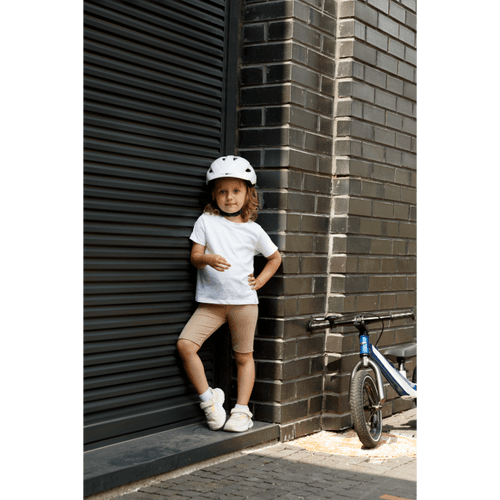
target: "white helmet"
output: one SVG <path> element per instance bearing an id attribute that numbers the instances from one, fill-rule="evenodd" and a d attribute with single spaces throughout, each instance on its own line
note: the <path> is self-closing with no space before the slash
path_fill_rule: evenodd
<path id="1" fill-rule="evenodd" d="M 226 177 L 231 177 L 241 179 L 250 182 L 253 187 L 256 183 L 256 174 L 250 163 L 244 158 L 237 156 L 228 155 L 217 159 L 212 163 L 206 174 L 206 184 L 213 180 Z"/>

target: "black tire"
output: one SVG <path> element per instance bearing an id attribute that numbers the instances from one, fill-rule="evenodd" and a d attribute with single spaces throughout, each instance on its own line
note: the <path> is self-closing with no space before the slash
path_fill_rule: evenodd
<path id="1" fill-rule="evenodd" d="M 416 384 L 417 382 L 417 368 L 415 365 L 415 367 L 412 378 L 412 382 Z M 415 398 L 415 406 L 417 406 L 417 398 Z"/>
<path id="2" fill-rule="evenodd" d="M 351 383 L 350 398 L 350 404 L 354 428 L 362 444 L 367 448 L 375 448 L 380 441 L 382 432 L 382 412 L 379 406 L 380 398 L 376 383 L 367 370 L 361 370 L 356 373 Z"/>

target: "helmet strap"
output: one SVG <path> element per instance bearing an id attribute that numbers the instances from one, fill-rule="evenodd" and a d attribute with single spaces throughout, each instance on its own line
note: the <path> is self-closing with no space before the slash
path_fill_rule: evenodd
<path id="1" fill-rule="evenodd" d="M 241 209 L 238 211 L 234 213 L 229 213 L 225 212 L 218 207 L 218 209 L 221 215 L 225 217 L 236 217 L 240 215 L 241 215 L 242 210 Z"/>

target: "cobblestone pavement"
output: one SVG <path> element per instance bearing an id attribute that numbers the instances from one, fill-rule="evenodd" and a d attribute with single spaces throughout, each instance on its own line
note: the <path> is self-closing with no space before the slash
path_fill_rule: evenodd
<path id="1" fill-rule="evenodd" d="M 135 491 L 116 497 L 120 500 L 175 500 L 200 499 L 269 500 L 273 499 L 306 500 L 340 499 L 401 500 L 416 499 L 416 457 L 402 457 L 383 460 L 366 457 L 351 457 L 322 452 L 310 452 L 292 443 L 278 443 L 259 449 L 241 452 L 224 462 L 204 466 L 189 473 L 141 487 Z M 384 420 L 384 432 L 416 438 L 416 410 L 410 410 Z"/>

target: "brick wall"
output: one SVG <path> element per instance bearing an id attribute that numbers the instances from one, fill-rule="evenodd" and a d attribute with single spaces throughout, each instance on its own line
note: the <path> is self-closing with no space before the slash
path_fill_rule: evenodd
<path id="1" fill-rule="evenodd" d="M 329 268 L 331 279 L 328 302 L 330 310 L 344 312 L 375 311 L 393 311 L 416 306 L 416 5 L 414 0 L 339 1 L 337 41 L 336 101 L 334 115 L 335 140 L 333 174 L 332 251 Z M 348 393 L 350 371 L 358 360 L 357 333 L 327 333 L 326 350 L 328 359 L 325 382 L 325 410 L 322 427 L 336 429 L 350 425 Z M 379 343 L 381 347 L 413 341 L 415 327 L 402 321 L 386 329 Z M 384 415 L 407 408 L 413 403 L 400 400 L 388 385 L 389 399 L 384 408 Z"/>
<path id="2" fill-rule="evenodd" d="M 239 154 L 251 161 L 258 171 L 258 186 L 265 205 L 258 220 L 279 246 L 284 261 L 276 277 L 260 292 L 260 319 L 255 343 L 256 381 L 251 403 L 256 419 L 281 423 L 283 440 L 320 430 L 349 427 L 348 376 L 356 357 L 357 339 L 352 331 L 310 333 L 306 327 L 311 316 L 331 312 L 394 310 L 415 306 L 415 102 L 416 96 L 415 73 L 415 5 L 413 1 L 245 0 L 242 6 L 242 47 L 239 86 Z M 413 326 L 397 325 L 386 332 L 379 346 L 408 342 L 414 335 Z M 384 410 L 387 415 L 402 404 L 393 399 Z"/>

